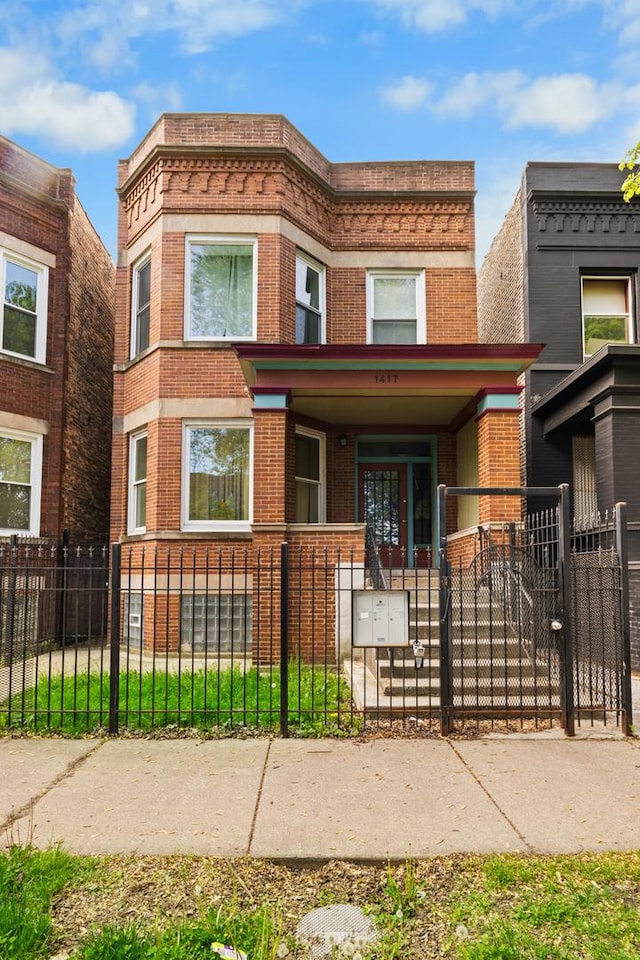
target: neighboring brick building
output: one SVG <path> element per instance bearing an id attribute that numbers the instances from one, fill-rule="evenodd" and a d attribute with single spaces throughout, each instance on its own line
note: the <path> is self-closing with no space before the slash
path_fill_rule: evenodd
<path id="1" fill-rule="evenodd" d="M 330 163 L 283 116 L 179 114 L 162 116 L 129 159 L 120 163 L 112 538 L 130 541 L 269 545 L 287 541 L 364 552 L 365 520 L 373 527 L 383 556 L 394 564 L 430 563 L 437 540 L 435 509 L 437 484 L 518 485 L 518 377 L 539 350 L 529 345 L 485 346 L 477 344 L 474 250 L 474 165 L 444 161 Z M 450 533 L 491 519 L 497 503 L 455 505 L 449 520 Z"/>
<path id="2" fill-rule="evenodd" d="M 481 341 L 524 342 L 533 340 L 547 344 L 536 362 L 526 371 L 522 427 L 522 481 L 532 485 L 571 484 L 576 523 L 586 528 L 598 511 L 610 510 L 615 503 L 626 500 L 631 523 L 630 548 L 633 603 L 631 616 L 637 621 L 640 599 L 640 491 L 637 476 L 640 453 L 640 346 L 638 322 L 640 251 L 640 207 L 623 202 L 620 187 L 622 178 L 618 166 L 610 164 L 529 163 L 524 170 L 521 188 L 480 270 L 478 293 L 479 332 Z M 636 626 L 634 659 L 640 664 L 640 643 Z"/>
<path id="3" fill-rule="evenodd" d="M 66 529 L 74 539 L 106 539 L 109 527 L 109 497 L 114 295 L 114 265 L 76 196 L 72 171 L 54 167 L 0 136 L 0 252 L 3 293 L 2 335 L 0 342 L 0 537 L 14 534 L 59 540 Z"/>

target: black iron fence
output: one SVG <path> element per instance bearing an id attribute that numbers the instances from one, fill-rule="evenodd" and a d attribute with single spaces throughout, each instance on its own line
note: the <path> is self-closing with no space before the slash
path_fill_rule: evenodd
<path id="1" fill-rule="evenodd" d="M 472 718 L 566 722 L 561 690 L 571 687 L 576 722 L 623 721 L 630 716 L 630 691 L 623 661 L 629 628 L 624 609 L 625 566 L 620 557 L 621 518 L 608 521 L 571 554 L 570 608 L 564 612 L 560 636 L 553 631 L 559 585 L 557 523 L 539 515 L 520 525 L 505 525 L 499 538 L 477 532 L 473 562 L 446 572 L 422 563 L 375 570 L 348 550 L 280 545 L 268 549 L 220 544 L 148 546 L 136 543 L 109 548 L 12 540 L 0 545 L 0 729 L 57 730 L 72 734 L 96 731 L 194 730 L 212 736 L 240 730 L 311 734 L 351 733 L 373 728 L 440 733 Z M 571 664 L 562 661 L 562 637 L 573 637 Z M 443 706 L 450 708 L 443 725 Z"/>

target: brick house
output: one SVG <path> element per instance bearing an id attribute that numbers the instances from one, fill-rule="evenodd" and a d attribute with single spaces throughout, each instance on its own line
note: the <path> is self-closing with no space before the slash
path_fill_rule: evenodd
<path id="1" fill-rule="evenodd" d="M 149 548 L 173 544 L 269 547 L 282 542 L 365 556 L 365 526 L 371 527 L 384 561 L 397 566 L 433 564 L 438 537 L 435 504 L 438 483 L 514 487 L 518 482 L 519 377 L 539 351 L 535 344 L 478 344 L 474 252 L 474 170 L 471 162 L 436 161 L 331 163 L 280 115 L 168 114 L 161 117 L 119 171 L 119 256 L 117 269 L 112 511 L 112 540 Z M 520 509 L 513 499 L 451 502 L 447 523 L 453 551 L 462 557 L 478 524 Z"/>
<path id="2" fill-rule="evenodd" d="M 66 529 L 74 538 L 107 538 L 109 528 L 110 460 L 114 294 L 114 265 L 76 196 L 72 171 L 55 167 L 0 136 L 0 252 L 3 294 L 2 336 L 0 350 L 0 538 L 12 535 L 49 538 L 58 542 Z"/>
<path id="3" fill-rule="evenodd" d="M 638 321 L 640 249 L 640 209 L 622 201 L 620 170 L 614 164 L 529 163 L 523 172 L 521 188 L 480 270 L 478 289 L 478 330 L 482 342 L 541 342 L 546 345 L 535 363 L 523 374 L 522 454 L 521 481 L 534 485 L 571 484 L 574 516 L 579 527 L 588 527 L 593 517 L 623 500 L 628 503 L 633 660 L 640 665 L 640 632 L 637 625 L 640 606 L 640 486 L 636 478 L 640 453 L 640 354 Z"/>

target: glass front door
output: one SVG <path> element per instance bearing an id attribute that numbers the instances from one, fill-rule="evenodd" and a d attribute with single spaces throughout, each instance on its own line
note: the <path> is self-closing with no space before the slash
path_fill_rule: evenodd
<path id="1" fill-rule="evenodd" d="M 407 473 L 406 464 L 377 464 L 364 464 L 360 466 L 360 501 L 362 505 L 362 519 L 371 530 L 375 538 L 383 566 L 404 566 L 408 547 L 407 526 Z"/>

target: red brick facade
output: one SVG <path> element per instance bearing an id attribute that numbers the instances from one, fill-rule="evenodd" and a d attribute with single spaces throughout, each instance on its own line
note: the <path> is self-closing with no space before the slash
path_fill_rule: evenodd
<path id="1" fill-rule="evenodd" d="M 112 513 L 112 539 L 257 544 L 266 540 L 340 545 L 363 557 L 367 465 L 383 483 L 385 470 L 397 476 L 404 548 L 435 547 L 436 484 L 457 482 L 456 434 L 476 416 L 493 387 L 508 394 L 525 363 L 524 352 L 477 348 L 474 248 L 474 173 L 472 163 L 431 161 L 332 164 L 281 116 L 164 115 L 119 171 L 120 214 L 115 363 Z M 233 244 L 251 249 L 255 302 L 255 327 L 239 338 L 189 331 L 191 310 L 199 322 L 193 291 L 196 257 L 204 243 L 220 260 Z M 223 493 L 217 466 L 203 466 L 195 447 L 211 442 L 206 432 L 234 434 L 236 444 L 250 434 L 246 485 Z M 304 261 L 317 273 L 323 293 L 320 342 L 301 340 L 296 325 L 296 272 Z M 493 476 L 497 455 L 501 457 L 501 475 L 518 483 L 516 438 L 514 463 L 502 454 L 504 410 L 485 405 L 478 426 L 486 477 Z M 141 433 L 146 434 L 146 515 L 142 526 L 132 523 L 135 480 L 129 474 L 130 444 Z M 140 265 L 150 258 L 149 344 L 137 353 L 131 346 Z M 390 314 L 391 326 L 406 314 L 414 332 L 405 343 L 388 341 L 387 296 L 400 299 L 400 315 Z M 193 517 L 196 498 L 206 496 L 210 511 L 203 523 Z M 320 506 L 307 524 L 297 522 L 315 496 Z M 451 532 L 457 527 L 454 503 L 446 520 Z M 315 467 L 302 467 L 306 444 Z M 311 483 L 297 472 L 317 469 Z M 425 510 L 431 519 L 419 526 Z"/>
<path id="2" fill-rule="evenodd" d="M 107 538 L 109 526 L 110 458 L 114 297 L 114 265 L 77 199 L 72 171 L 55 168 L 0 136 L 0 242 L 4 304 L 3 335 L 0 350 L 0 436 L 5 444 L 2 455 L 10 459 L 16 450 L 33 452 L 19 477 L 28 487 L 28 501 L 19 493 L 15 475 L 8 481 L 0 525 L 0 536 L 11 534 L 41 536 L 59 540 L 66 529 L 74 538 Z M 21 297 L 15 280 L 36 288 L 36 308 Z M 18 327 L 14 327 L 13 304 L 19 301 Z M 35 343 L 28 336 L 34 322 Z"/>

